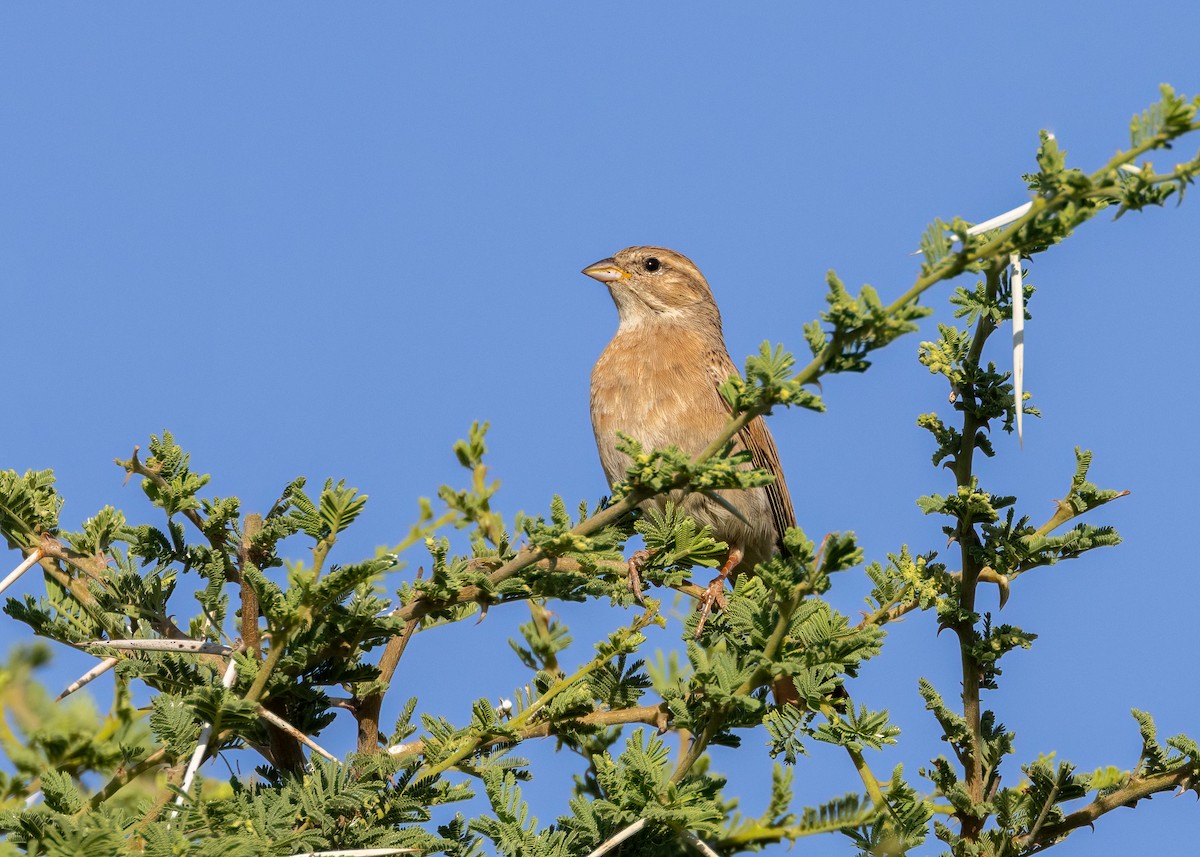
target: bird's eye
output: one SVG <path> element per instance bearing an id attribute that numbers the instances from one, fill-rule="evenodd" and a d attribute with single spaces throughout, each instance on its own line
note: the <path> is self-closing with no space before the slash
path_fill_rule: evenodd
<path id="1" fill-rule="evenodd" d="M 649 272 L 654 272 L 659 270 L 661 266 L 659 259 L 655 257 L 651 257 L 645 260 L 644 265 L 645 270 Z"/>

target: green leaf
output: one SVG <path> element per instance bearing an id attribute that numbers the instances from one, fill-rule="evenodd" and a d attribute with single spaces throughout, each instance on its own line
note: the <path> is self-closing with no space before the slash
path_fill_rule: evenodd
<path id="1" fill-rule="evenodd" d="M 10 549 L 31 548 L 37 547 L 42 534 L 54 534 L 58 527 L 58 516 L 63 502 L 54 489 L 55 478 L 52 470 L 28 471 L 19 476 L 15 470 L 0 471 L 0 532 L 4 537 Z"/>

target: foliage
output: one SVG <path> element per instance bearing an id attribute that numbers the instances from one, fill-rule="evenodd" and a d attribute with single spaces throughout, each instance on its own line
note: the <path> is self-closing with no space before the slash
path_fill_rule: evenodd
<path id="1" fill-rule="evenodd" d="M 831 271 L 825 312 L 803 330 L 812 360 L 797 371 L 791 353 L 768 344 L 720 388 L 734 413 L 722 434 L 698 456 L 622 442 L 633 464 L 609 501 L 570 508 L 556 496 L 545 515 L 506 518 L 492 506 L 498 486 L 485 465 L 487 425 L 476 424 L 454 448 L 470 485 L 438 491 L 444 512 L 421 499 L 417 519 L 402 542 L 348 565 L 329 564 L 331 551 L 368 502 L 353 488 L 330 479 L 315 493 L 297 478 L 265 513 L 246 511 L 240 499 L 204 496 L 208 480 L 169 431 L 119 463 L 158 511 L 148 524 L 106 506 L 74 532 L 63 529 L 52 471 L 0 473 L 0 533 L 44 574 L 45 595 L 8 600 L 4 611 L 42 637 L 87 651 L 114 668 L 114 708 L 101 717 L 85 702 L 52 704 L 30 676 L 48 650 L 14 647 L 0 676 L 0 741 L 12 771 L 0 775 L 0 849 L 39 853 L 279 855 L 354 849 L 409 849 L 450 854 L 584 855 L 622 835 L 622 854 L 738 853 L 814 835 L 839 834 L 848 854 L 902 854 L 937 838 L 955 855 L 1023 855 L 1043 850 L 1115 809 L 1172 789 L 1200 790 L 1200 750 L 1184 735 L 1159 743 L 1150 714 L 1134 712 L 1142 751 L 1136 767 L 1082 773 L 1066 761 L 1016 759 L 1016 737 L 983 702 L 982 692 L 998 687 L 1006 654 L 1035 645 L 1036 634 L 979 612 L 975 597 L 982 582 L 1008 589 L 1021 575 L 1120 541 L 1113 528 L 1090 522 L 1093 511 L 1125 494 L 1089 483 L 1090 452 L 1078 451 L 1068 490 L 1048 521 L 1036 526 L 1018 499 L 987 490 L 975 468 L 975 452 L 995 456 L 991 430 L 1012 431 L 1018 407 L 1008 373 L 983 356 L 989 337 L 1013 312 L 1009 258 L 1043 253 L 1108 206 L 1119 215 L 1181 197 L 1200 168 L 1200 157 L 1161 173 L 1138 159 L 1200 129 L 1195 101 L 1164 88 L 1162 101 L 1133 121 L 1132 145 L 1091 175 L 1069 166 L 1054 137 L 1042 135 L 1029 209 L 1006 227 L 976 234 L 962 221 L 934 222 L 922 239 L 923 262 L 913 287 L 887 305 L 869 285 L 852 295 Z M 811 385 L 827 375 L 867 370 L 869 353 L 918 328 L 923 293 L 964 273 L 980 278 L 949 295 L 959 325 L 943 324 L 919 348 L 919 362 L 947 382 L 954 413 L 918 416 L 933 440 L 932 462 L 951 474 L 947 491 L 917 499 L 925 514 L 938 516 L 953 550 L 916 552 L 907 545 L 864 567 L 872 587 L 866 614 L 854 622 L 821 597 L 864 559 L 852 533 L 833 533 L 816 544 L 798 527 L 785 534 L 787 552 L 738 577 L 726 604 L 700 627 L 695 614 L 683 626 L 684 657 L 646 656 L 647 628 L 666 625 L 654 597 L 582 659 L 566 627 L 547 609 L 554 601 L 602 601 L 632 607 L 624 548 L 636 532 L 650 553 L 640 572 L 648 587 L 700 595 L 690 577 L 722 562 L 726 547 L 672 504 L 640 514 L 639 503 L 661 493 L 754 487 L 771 481 L 729 443 L 750 420 L 779 406 L 825 409 Z M 426 713 L 416 723 L 411 699 L 389 734 L 380 729 L 381 706 L 410 638 L 514 602 L 527 603 L 532 615 L 511 647 L 530 678 L 510 704 L 476 700 L 465 723 Z M 951 631 L 962 653 L 962 686 L 948 697 L 924 679 L 918 690 L 944 734 L 917 786 L 898 768 L 880 779 L 868 758 L 901 737 L 887 714 L 851 699 L 849 683 L 867 660 L 884 656 L 887 624 L 912 611 L 931 615 L 930 631 Z M 513 754 L 520 744 L 550 737 L 582 760 L 567 815 L 543 825 L 521 795 L 532 765 Z M 705 752 L 713 745 L 737 746 L 759 726 L 775 764 L 768 806 L 755 818 L 741 816 Z M 793 809 L 793 772 L 815 741 L 839 748 L 862 781 L 862 791 Z M 263 761 L 253 776 L 195 777 L 204 757 L 254 753 Z M 356 720 L 358 745 L 332 755 L 315 742 L 343 710 Z M 408 550 L 428 552 L 427 566 L 388 595 L 383 585 Z M 491 809 L 471 817 L 440 810 L 477 792 Z M 454 553 L 444 528 L 466 530 L 467 553 Z M 151 698 L 148 714 L 129 702 L 134 687 Z M 309 547 L 305 561 L 284 556 L 299 539 Z M 677 757 L 661 735 L 681 738 Z"/>

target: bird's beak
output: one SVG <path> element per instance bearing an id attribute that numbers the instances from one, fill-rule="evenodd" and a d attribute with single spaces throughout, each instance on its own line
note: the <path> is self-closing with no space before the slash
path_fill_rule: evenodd
<path id="1" fill-rule="evenodd" d="M 630 274 L 618 266 L 614 259 L 606 258 L 583 269 L 582 273 L 599 281 L 607 283 L 628 278 Z"/>

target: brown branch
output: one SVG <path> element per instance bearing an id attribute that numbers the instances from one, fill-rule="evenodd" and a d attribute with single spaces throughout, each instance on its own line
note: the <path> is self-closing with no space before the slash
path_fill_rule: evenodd
<path id="1" fill-rule="evenodd" d="M 680 759 L 670 778 L 670 783 L 676 785 L 680 783 L 690 770 L 693 765 L 697 762 L 712 739 L 717 733 L 724 718 L 724 713 L 719 711 L 713 713 L 705 723 L 699 735 L 694 735 L 686 751 Z"/>
<path id="2" fill-rule="evenodd" d="M 243 533 L 238 551 L 237 581 L 240 585 L 241 607 L 241 637 L 246 648 L 254 658 L 261 659 L 261 635 L 258 622 L 260 607 L 258 596 L 249 584 L 243 571 L 247 566 L 252 564 L 252 538 L 262 530 L 263 520 L 262 515 L 250 514 L 245 517 L 243 525 Z"/>
<path id="3" fill-rule="evenodd" d="M 353 701 L 346 707 L 353 712 L 358 723 L 358 752 L 363 753 L 376 752 L 379 748 L 379 720 L 385 689 Z M 404 629 L 387 643 L 379 661 L 380 674 L 377 680 L 390 683 L 400 660 L 411 637 L 419 630 L 420 615 L 424 615 L 425 611 L 408 619 Z M 542 557 L 531 562 L 525 567 L 536 567 L 548 571 L 581 574 L 593 573 L 576 559 L 568 557 Z M 505 568 L 495 557 L 478 557 L 467 562 L 477 568 L 493 568 L 495 572 Z M 692 583 L 684 583 L 671 587 L 677 591 L 698 599 L 704 594 L 704 589 Z M 626 574 L 626 564 L 617 562 L 607 563 L 601 562 L 600 566 L 607 566 L 615 573 Z M 416 601 L 396 611 L 393 615 L 402 616 Z M 471 599 L 461 599 L 461 603 Z"/>
<path id="4" fill-rule="evenodd" d="M 657 729 L 660 733 L 666 731 L 669 721 L 669 711 L 665 702 L 657 705 L 621 709 L 596 711 L 589 714 L 554 722 L 549 721 L 528 726 L 518 730 L 518 740 L 552 737 L 565 727 L 574 725 L 603 727 L 636 723 L 643 723 Z M 403 762 L 421 755 L 424 751 L 424 741 L 420 739 L 389 749 L 391 753 Z M 480 742 L 475 749 L 481 750 L 513 742 L 509 737 L 494 737 Z"/>
<path id="5" fill-rule="evenodd" d="M 420 595 L 396 611 L 393 615 L 405 621 L 422 618 L 435 610 L 458 604 L 484 601 L 490 596 L 480 586 L 467 586 L 458 591 L 452 599 L 440 601 Z M 582 522 L 568 533 L 575 536 L 588 536 L 616 523 L 651 494 L 644 491 L 635 491 Z M 489 583 L 492 588 L 534 564 L 552 558 L 544 550 L 534 547 L 525 547 L 512 558 L 488 575 Z"/>
<path id="6" fill-rule="evenodd" d="M 984 801 L 985 782 L 982 757 L 983 751 L 981 689 L 981 673 L 979 664 L 971 651 L 977 635 L 975 627 L 964 621 L 953 628 L 959 639 L 963 687 L 963 713 L 970 732 L 970 747 L 965 759 L 966 788 L 976 806 Z M 973 614 L 975 610 L 976 590 L 981 568 L 971 551 L 978 543 L 978 535 L 969 515 L 959 519 L 956 537 L 959 543 L 962 567 L 959 593 L 960 607 L 965 614 Z M 973 478 L 973 455 L 981 422 L 972 410 L 976 396 L 974 386 L 968 383 L 961 392 L 963 404 L 963 424 L 960 448 L 954 463 L 955 482 L 959 489 L 969 488 Z M 989 316 L 981 315 L 977 322 L 969 351 L 963 363 L 964 367 L 978 367 L 987 338 L 997 325 Z M 960 815 L 964 838 L 974 841 L 982 830 L 983 818 Z M 986 271 L 987 296 L 991 300 L 998 292 L 1002 265 L 995 261 Z"/>
<path id="7" fill-rule="evenodd" d="M 1089 804 L 1067 816 L 1058 823 L 1045 825 L 1029 834 L 1014 837 L 1012 842 L 1018 851 L 1033 848 L 1042 849 L 1053 844 L 1076 829 L 1091 825 L 1106 813 L 1123 806 L 1133 807 L 1138 801 L 1149 798 L 1154 794 L 1175 789 L 1196 788 L 1196 781 L 1200 774 L 1200 765 L 1185 765 L 1175 769 L 1145 777 L 1132 777 L 1126 785 L 1115 791 L 1099 796 Z"/>
<path id="8" fill-rule="evenodd" d="M 377 752 L 380 748 L 379 743 L 379 720 L 385 689 L 381 688 L 352 703 L 351 708 L 358 724 L 358 752 L 365 754 Z M 419 619 L 414 618 L 407 621 L 402 632 L 392 637 L 385 646 L 379 662 L 379 677 L 375 680 L 389 685 L 401 658 L 419 623 Z"/>
<path id="9" fill-rule="evenodd" d="M 156 820 L 162 811 L 171 800 L 174 793 L 171 789 L 162 789 L 160 794 L 156 798 L 136 826 L 139 831 L 144 831 Z M 178 785 L 182 778 L 187 761 L 179 761 L 167 770 L 167 781 L 174 785 Z"/>
<path id="10" fill-rule="evenodd" d="M 593 572 L 576 559 L 569 557 L 552 557 L 533 563 L 537 568 L 548 571 L 571 573 L 590 576 Z M 706 588 L 687 582 L 669 587 L 676 591 L 696 599 L 703 597 Z M 611 573 L 623 576 L 628 573 L 627 563 L 620 561 L 597 561 L 596 566 Z"/>
<path id="11" fill-rule="evenodd" d="M 669 720 L 669 711 L 665 702 L 657 705 L 651 705 L 622 709 L 600 711 L 556 723 L 547 722 L 527 727 L 521 731 L 521 739 L 550 737 L 567 725 L 577 724 L 585 726 L 609 726 L 642 723 L 652 726 L 660 732 L 666 731 Z"/>
<path id="12" fill-rule="evenodd" d="M 69 565 L 77 569 L 89 578 L 98 581 L 102 580 L 108 569 L 108 562 L 106 557 L 102 555 L 88 555 L 79 553 L 69 548 L 66 544 L 47 534 L 43 534 L 40 546 L 43 556 L 41 561 L 42 568 L 47 568 L 45 557 L 49 557 Z"/>
<path id="13" fill-rule="evenodd" d="M 43 533 L 40 548 L 43 555 L 39 563 L 44 572 L 70 593 L 98 626 L 111 634 L 112 628 L 106 623 L 86 580 L 70 573 L 59 565 L 64 563 L 81 571 L 90 579 L 103 584 L 108 570 L 107 559 L 102 555 L 84 555 L 72 550 L 62 542 Z M 166 616 L 153 616 L 150 622 L 158 634 L 167 639 L 192 640 Z M 201 654 L 200 658 L 219 670 L 224 670 L 224 662 L 219 656 Z"/>

